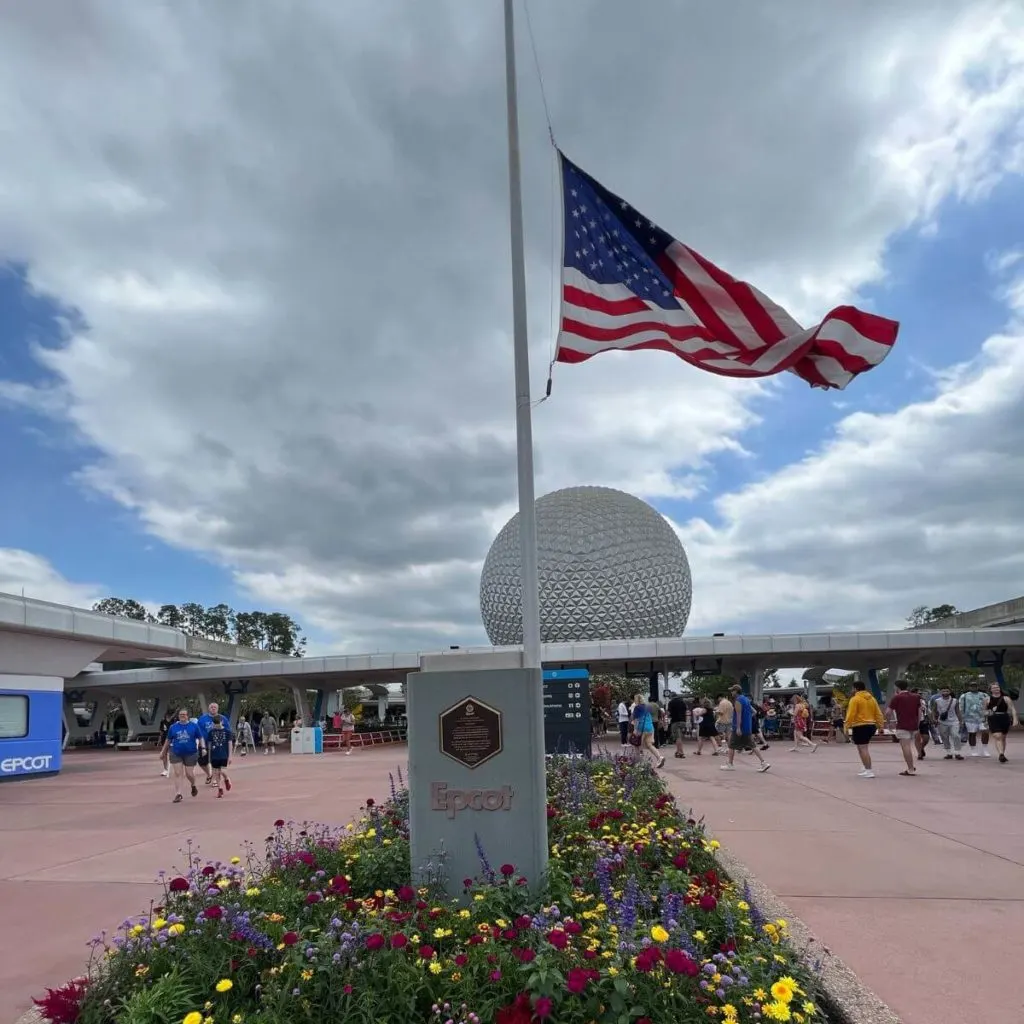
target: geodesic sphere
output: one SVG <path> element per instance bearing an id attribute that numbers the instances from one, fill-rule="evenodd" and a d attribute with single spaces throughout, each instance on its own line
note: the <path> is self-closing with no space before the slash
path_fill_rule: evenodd
<path id="1" fill-rule="evenodd" d="M 636 497 L 611 488 L 584 486 L 555 491 L 536 500 L 540 594 L 541 641 L 558 642 L 674 637 L 682 635 L 691 609 L 692 581 L 686 553 L 675 532 L 655 509 Z M 486 556 L 480 583 L 481 614 L 490 642 L 495 645 L 522 644 L 519 520 L 518 513 L 502 528 Z"/>

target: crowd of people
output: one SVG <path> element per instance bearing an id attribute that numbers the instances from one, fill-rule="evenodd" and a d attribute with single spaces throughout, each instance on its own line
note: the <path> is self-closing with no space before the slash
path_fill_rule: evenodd
<path id="1" fill-rule="evenodd" d="M 929 742 L 941 746 L 945 760 L 965 760 L 965 748 L 971 757 L 990 757 L 990 741 L 1000 763 L 1007 763 L 1007 736 L 1019 723 L 1013 696 L 994 683 L 986 693 L 976 680 L 958 697 L 947 687 L 928 695 L 900 680 L 895 683 L 895 693 L 883 708 L 862 682 L 853 683 L 853 694 L 829 693 L 820 704 L 817 719 L 805 696 L 796 693 L 783 703 L 771 695 L 762 701 L 752 700 L 737 684 L 716 698 L 689 698 L 681 694 L 669 695 L 664 706 L 637 693 L 631 703 L 620 702 L 614 712 L 623 748 L 633 747 L 660 769 L 666 762 L 662 749 L 671 744 L 676 758 L 685 758 L 684 738 L 696 738 L 695 755 L 726 756 L 721 770 L 735 770 L 735 754 L 743 751 L 756 759 L 760 772 L 771 769 L 762 752 L 768 750 L 770 738 L 792 739 L 791 752 L 816 751 L 820 742 L 844 741 L 855 745 L 861 763 L 860 778 L 875 777 L 869 746 L 877 734 L 887 731 L 900 744 L 906 766 L 900 775 L 915 776 L 918 762 L 926 758 Z M 595 710 L 595 731 L 604 729 L 604 713 Z"/>

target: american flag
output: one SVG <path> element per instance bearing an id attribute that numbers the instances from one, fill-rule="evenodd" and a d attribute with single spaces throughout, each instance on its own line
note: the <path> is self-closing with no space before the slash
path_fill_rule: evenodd
<path id="1" fill-rule="evenodd" d="M 556 361 L 576 364 L 608 350 L 656 349 L 671 352 L 700 369 L 725 376 L 762 377 L 790 370 L 814 387 L 842 389 L 856 376 L 881 363 L 896 341 L 899 323 L 846 305 L 835 308 L 813 327 L 804 329 L 787 312 L 754 287 L 735 278 L 671 236 L 559 153 L 563 187 L 564 249 L 562 265 L 562 309 Z"/>

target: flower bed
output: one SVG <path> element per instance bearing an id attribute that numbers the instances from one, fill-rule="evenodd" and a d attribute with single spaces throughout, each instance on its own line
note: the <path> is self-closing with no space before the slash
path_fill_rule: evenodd
<path id="1" fill-rule="evenodd" d="M 264 855 L 204 864 L 192 851 L 183 874 L 165 879 L 165 899 L 108 943 L 99 939 L 88 975 L 36 1002 L 54 1024 L 308 1024 L 327 1022 L 455 1024 L 590 1024 L 686 1024 L 698 1021 L 824 1021 L 814 1001 L 814 977 L 787 946 L 785 921 L 766 921 L 716 868 L 716 842 L 707 839 L 700 824 L 683 816 L 653 771 L 637 762 L 555 759 L 548 767 L 550 874 L 542 893 L 536 894 L 511 864 L 492 866 L 481 848 L 481 876 L 464 880 L 464 900 L 447 901 L 432 884 L 415 890 L 409 883 L 408 794 L 398 789 L 383 807 L 368 801 L 362 822 L 341 829 L 276 822 Z"/>

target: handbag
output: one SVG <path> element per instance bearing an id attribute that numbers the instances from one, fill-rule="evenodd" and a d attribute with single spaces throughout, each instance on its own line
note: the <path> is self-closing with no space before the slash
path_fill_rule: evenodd
<path id="1" fill-rule="evenodd" d="M 641 736 L 635 732 L 629 736 L 629 742 L 632 746 L 636 747 L 640 747 L 641 743 Z"/>

